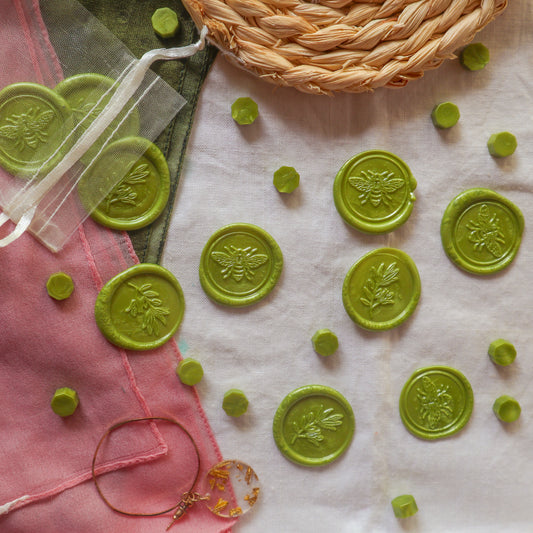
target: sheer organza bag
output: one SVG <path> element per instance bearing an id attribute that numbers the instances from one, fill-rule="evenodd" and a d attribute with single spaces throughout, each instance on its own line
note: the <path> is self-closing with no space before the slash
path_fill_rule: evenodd
<path id="1" fill-rule="evenodd" d="M 21 79 L 0 89 L 0 205 L 3 212 L 0 216 L 0 224 L 7 226 L 10 219 L 15 225 L 3 231 L 0 246 L 6 246 L 27 230 L 51 251 L 58 252 L 78 226 L 95 210 L 124 206 L 133 209 L 137 203 L 165 202 L 165 184 L 160 180 L 166 164 L 162 155 L 152 143 L 185 104 L 185 100 L 149 68 L 154 61 L 189 57 L 203 47 L 206 30 L 202 30 L 198 42 L 181 48 L 149 50 L 141 59 L 136 59 L 126 47 L 76 0 L 47 0 L 40 5 L 49 38 L 61 63 L 61 82 L 54 87 Z M 13 52 L 7 61 L 16 63 L 18 54 L 25 53 L 13 42 Z"/>

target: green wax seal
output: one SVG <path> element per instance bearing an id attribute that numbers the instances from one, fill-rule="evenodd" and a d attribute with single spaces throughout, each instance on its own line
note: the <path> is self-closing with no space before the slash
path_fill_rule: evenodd
<path id="1" fill-rule="evenodd" d="M 77 129 L 78 137 L 85 132 L 106 106 L 117 87 L 113 79 L 96 73 L 78 74 L 68 78 L 57 84 L 54 90 L 66 100 L 72 109 L 76 122 L 80 123 Z M 133 104 L 129 103 L 112 122 L 96 142 L 81 158 L 82 163 L 88 165 L 96 156 L 109 135 L 118 127 L 117 132 L 113 135 L 114 140 L 127 136 L 134 136 L 139 134 L 140 125 L 139 114 L 137 108 L 132 108 Z"/>
<path id="2" fill-rule="evenodd" d="M 494 363 L 502 366 L 506 366 L 514 362 L 517 353 L 515 348 L 513 344 L 503 339 L 498 339 L 490 343 L 488 351 L 489 356 Z"/>
<path id="3" fill-rule="evenodd" d="M 249 97 L 241 97 L 234 101 L 231 107 L 231 111 L 232 117 L 239 125 L 248 125 L 253 123 L 256 119 L 258 115 L 258 106 L 256 102 Z"/>
<path id="4" fill-rule="evenodd" d="M 251 224 L 237 223 L 222 227 L 210 237 L 202 252 L 199 269 L 201 285 L 208 296 L 217 302 L 232 306 L 244 306 L 257 302 L 266 296 L 273 288 L 277 282 L 281 273 L 283 262 L 282 252 L 274 239 L 264 230 Z"/>
<path id="5" fill-rule="evenodd" d="M 450 102 L 445 102 L 436 105 L 433 109 L 431 115 L 432 120 L 435 126 L 442 129 L 447 129 L 453 127 L 458 121 L 460 117 L 460 112 L 458 106 Z"/>
<path id="6" fill-rule="evenodd" d="M 400 158 L 393 154 L 382 150 L 372 150 L 358 154 L 345 163 L 338 172 L 334 181 L 333 192 L 335 205 L 340 215 L 347 223 L 361 231 L 368 233 L 383 233 L 391 231 L 405 222 L 411 214 L 415 197 L 413 193 L 417 185 L 416 181 L 409 168 Z"/>
<path id="7" fill-rule="evenodd" d="M 319 330 L 313 335 L 312 339 L 312 343 L 315 351 L 320 355 L 325 357 L 334 354 L 338 347 L 338 338 L 330 329 L 325 328 Z"/>
<path id="8" fill-rule="evenodd" d="M 72 293 L 74 289 L 74 284 L 72 278 L 67 274 L 63 272 L 58 272 L 50 276 L 47 282 L 46 286 L 49 296 L 57 300 L 63 300 L 68 298 Z"/>
<path id="9" fill-rule="evenodd" d="M 168 7 L 164 7 L 156 10 L 153 14 L 151 20 L 153 29 L 160 38 L 171 38 L 175 35 L 179 27 L 179 22 L 178 17 L 175 11 Z"/>
<path id="10" fill-rule="evenodd" d="M 524 219 L 520 210 L 508 199 L 489 189 L 475 188 L 463 192 L 453 199 L 446 209 L 441 224 L 441 235 L 443 246 L 448 256 L 456 265 L 465 270 L 477 274 L 489 274 L 501 270 L 509 265 L 515 257 L 520 246 L 522 233 L 524 228 Z"/>
<path id="11" fill-rule="evenodd" d="M 393 508 L 394 514 L 397 518 L 406 518 L 412 516 L 418 512 L 418 508 L 415 500 L 412 495 L 400 495 L 393 499 L 391 503 Z"/>
<path id="12" fill-rule="evenodd" d="M 222 406 L 227 415 L 234 417 L 238 417 L 243 415 L 247 411 L 248 405 L 248 400 L 245 394 L 241 390 L 237 389 L 229 389 L 224 395 Z"/>
<path id="13" fill-rule="evenodd" d="M 460 55 L 460 63 L 466 68 L 471 71 L 475 71 L 483 69 L 488 63 L 490 59 L 490 54 L 488 48 L 481 43 L 473 43 L 466 46 L 462 51 Z"/>
<path id="14" fill-rule="evenodd" d="M 326 386 L 318 385 L 307 385 L 294 390 L 285 397 L 278 408 L 273 420 L 273 433 L 275 441 L 282 454 L 293 462 L 308 466 L 317 466 L 329 463 L 336 459 L 345 452 L 351 442 L 355 428 L 355 420 L 352 408 L 346 399 L 336 390 Z"/>
<path id="15" fill-rule="evenodd" d="M 66 417 L 73 414 L 79 404 L 79 399 L 76 391 L 68 387 L 64 387 L 56 390 L 51 400 L 51 408 L 56 414 L 62 417 Z"/>
<path id="16" fill-rule="evenodd" d="M 135 265 L 120 273 L 105 284 L 98 295 L 95 305 L 95 316 L 97 325 L 106 338 L 115 345 L 132 350 L 147 350 L 161 346 L 173 337 L 181 322 L 184 311 L 184 300 L 181 287 L 173 274 L 159 265 L 146 263 Z"/>
<path id="17" fill-rule="evenodd" d="M 487 143 L 487 146 L 490 154 L 495 157 L 507 157 L 513 154 L 517 147 L 517 140 L 515 136 L 511 133 L 507 132 L 499 132 L 499 133 L 492 134 Z"/>
<path id="18" fill-rule="evenodd" d="M 414 435 L 423 439 L 431 440 L 446 437 L 456 433 L 465 426 L 471 415 L 473 408 L 473 392 L 469 383 L 463 374 L 457 370 L 446 366 L 432 366 L 416 370 L 406 383 L 401 392 L 399 404 L 400 416 L 406 428 Z"/>
<path id="19" fill-rule="evenodd" d="M 200 382 L 203 376 L 203 369 L 201 363 L 191 358 L 186 358 L 181 361 L 178 365 L 176 372 L 182 383 L 190 386 L 195 385 Z"/>
<path id="20" fill-rule="evenodd" d="M 503 395 L 496 399 L 493 405 L 493 411 L 499 420 L 506 422 L 513 422 L 517 420 L 520 416 L 521 412 L 521 407 L 518 401 L 512 397 L 507 395 Z"/>
<path id="21" fill-rule="evenodd" d="M 75 140 L 73 135 L 69 136 L 73 129 L 73 114 L 67 101 L 51 89 L 35 83 L 17 83 L 8 86 L 0 91 L 0 165 L 11 173 L 21 177 L 30 177 L 37 173 L 41 176 L 47 173 L 59 162 L 72 146 Z"/>
<path id="22" fill-rule="evenodd" d="M 274 172 L 273 179 L 273 183 L 277 190 L 282 193 L 290 193 L 294 191 L 299 185 L 300 176 L 294 167 L 283 166 Z"/>
<path id="23" fill-rule="evenodd" d="M 132 230 L 144 227 L 154 221 L 163 211 L 168 201 L 170 189 L 170 175 L 167 161 L 158 147 L 147 139 L 140 137 L 127 137 L 112 143 L 106 147 L 96 160 L 86 171 L 78 185 L 78 190 L 82 203 L 95 221 L 105 226 L 122 230 Z"/>
<path id="24" fill-rule="evenodd" d="M 418 271 L 414 262 L 407 254 L 400 250 L 392 248 L 380 248 L 367 253 L 352 266 L 345 278 L 342 291 L 343 303 L 347 313 L 353 321 L 364 328 L 374 330 L 384 330 L 392 328 L 400 324 L 414 312 L 420 296 L 421 286 Z"/>

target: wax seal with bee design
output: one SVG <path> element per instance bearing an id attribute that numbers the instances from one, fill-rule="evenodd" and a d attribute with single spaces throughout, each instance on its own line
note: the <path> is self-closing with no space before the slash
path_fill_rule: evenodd
<path id="1" fill-rule="evenodd" d="M 492 190 L 483 188 L 474 188 L 465 191 L 454 198 L 445 210 L 441 225 L 441 239 L 447 255 L 456 265 L 465 270 L 477 274 L 488 274 L 502 270 L 512 262 L 516 255 L 520 246 L 522 233 L 524 228 L 524 218 L 518 207 L 509 200 Z"/>
<path id="2" fill-rule="evenodd" d="M 6 87 L 0 91 L 0 165 L 14 175 L 22 177 L 42 176 L 59 162 L 74 143 L 73 126 L 73 113 L 68 103 L 59 95 L 45 86 L 34 83 L 16 83 Z"/>
<path id="3" fill-rule="evenodd" d="M 443 366 L 432 366 L 416 370 L 405 384 L 400 395 L 399 408 L 402 421 L 407 429 L 414 435 L 423 439 L 430 440 L 438 439 L 452 435 L 464 427 L 470 418 L 473 408 L 473 392 L 470 384 L 463 374 L 454 368 Z"/>
<path id="4" fill-rule="evenodd" d="M 370 150 L 354 156 L 343 165 L 336 176 L 333 189 L 335 205 L 340 215 L 348 224 L 365 233 L 379 234 L 391 231 L 405 222 L 411 214 L 415 197 L 413 192 L 418 185 L 409 168 L 397 155 L 381 150 Z"/>
<path id="5" fill-rule="evenodd" d="M 209 239 L 202 252 L 199 269 L 201 285 L 208 296 L 217 302 L 232 306 L 245 306 L 261 300 L 271 291 L 276 284 L 280 276 L 283 264 L 283 258 L 281 250 L 275 240 L 263 229 L 251 224 L 241 223 L 235 223 L 224 227 L 215 232 Z"/>

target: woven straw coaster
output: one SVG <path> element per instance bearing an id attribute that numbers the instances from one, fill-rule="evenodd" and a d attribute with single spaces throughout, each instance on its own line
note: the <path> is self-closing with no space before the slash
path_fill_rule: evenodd
<path id="1" fill-rule="evenodd" d="M 444 59 L 454 57 L 454 51 L 471 41 L 474 35 L 505 9 L 508 0 L 263 0 L 182 0 L 198 27 L 205 25 L 209 28 L 209 40 L 226 53 L 229 59 L 248 70 L 275 84 L 294 87 L 304 92 L 316 94 L 331 94 L 335 92 L 362 92 L 381 87 L 403 87 L 411 80 L 420 78 L 426 70 L 438 67 Z"/>

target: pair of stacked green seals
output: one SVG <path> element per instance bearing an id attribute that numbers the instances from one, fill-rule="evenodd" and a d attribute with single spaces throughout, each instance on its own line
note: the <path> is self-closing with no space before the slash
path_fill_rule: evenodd
<path id="1" fill-rule="evenodd" d="M 105 107 L 115 90 L 115 81 L 105 76 L 91 73 L 72 76 L 62 81 L 54 89 L 35 83 L 15 83 L 0 90 L 0 165 L 14 175 L 23 178 L 42 177 L 58 164 Z M 170 176 L 165 158 L 159 149 L 147 139 L 139 137 L 140 123 L 138 110 L 129 103 L 98 140 L 81 159 L 81 163 L 89 166 L 79 184 L 78 190 L 83 204 L 97 222 L 113 228 L 130 230 L 145 226 L 157 218 L 167 204 L 170 188 Z M 103 149 L 105 139 L 112 135 L 111 142 Z"/>

